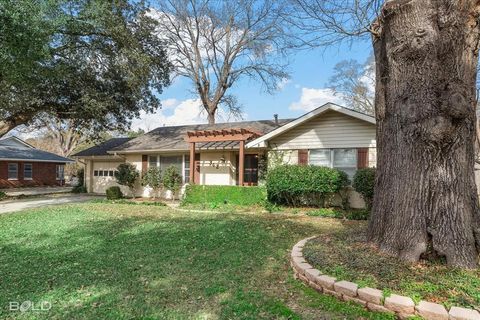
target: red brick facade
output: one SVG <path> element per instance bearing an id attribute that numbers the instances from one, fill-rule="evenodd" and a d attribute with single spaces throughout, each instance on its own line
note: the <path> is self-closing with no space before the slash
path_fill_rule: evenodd
<path id="1" fill-rule="evenodd" d="M 58 186 L 65 182 L 56 179 L 56 165 L 64 165 L 64 163 L 37 162 L 31 161 L 0 161 L 0 188 L 18 187 L 39 186 Z M 8 180 L 8 163 L 17 163 L 18 167 L 17 180 Z M 24 163 L 28 163 L 32 164 L 32 179 L 28 180 L 24 179 Z"/>

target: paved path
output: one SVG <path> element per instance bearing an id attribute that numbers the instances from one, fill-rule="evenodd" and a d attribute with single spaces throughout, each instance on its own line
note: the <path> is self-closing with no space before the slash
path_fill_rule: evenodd
<path id="1" fill-rule="evenodd" d="M 99 198 L 99 196 L 90 195 L 68 194 L 63 195 L 47 196 L 39 198 L 23 199 L 14 200 L 0 201 L 0 214 L 21 211 L 26 209 L 37 208 L 46 206 L 59 205 L 73 203 L 87 202 L 93 199 Z"/>
<path id="2" fill-rule="evenodd" d="M 27 187 L 25 188 L 16 188 L 0 189 L 0 191 L 2 191 L 6 193 L 6 195 L 11 197 L 23 195 L 29 196 L 38 195 L 54 194 L 61 193 L 67 193 L 71 192 L 72 188 L 73 187 Z"/>

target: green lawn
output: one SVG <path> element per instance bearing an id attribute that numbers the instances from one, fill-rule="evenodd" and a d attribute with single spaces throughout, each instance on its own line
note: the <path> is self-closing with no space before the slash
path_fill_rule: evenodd
<path id="1" fill-rule="evenodd" d="M 303 216 L 257 213 L 192 213 L 180 212 L 164 207 L 138 205 L 90 203 L 39 209 L 0 216 L 0 319 L 33 319 L 249 319 L 387 319 L 387 315 L 370 313 L 357 305 L 340 302 L 331 297 L 321 295 L 294 280 L 288 262 L 289 250 L 300 239 L 329 230 L 345 228 L 341 220 L 312 218 Z M 27 300 L 34 302 L 49 301 L 52 305 L 50 311 L 8 311 L 9 301 L 23 302 Z"/>

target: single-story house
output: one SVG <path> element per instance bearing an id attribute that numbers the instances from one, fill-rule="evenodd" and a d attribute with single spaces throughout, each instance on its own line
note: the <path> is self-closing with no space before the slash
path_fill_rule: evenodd
<path id="1" fill-rule="evenodd" d="M 64 184 L 64 168 L 66 163 L 75 162 L 70 159 L 48 152 L 37 149 L 29 144 L 16 137 L 9 137 L 0 140 L 0 188 L 21 187 L 44 186 L 59 186 Z"/>
<path id="2" fill-rule="evenodd" d="M 328 103 L 295 119 L 279 119 L 225 123 L 206 125 L 164 126 L 132 139 L 123 138 L 111 140 L 73 155 L 85 163 L 85 181 L 88 192 L 104 193 L 108 187 L 116 184 L 114 174 L 119 164 L 127 162 L 135 165 L 142 174 L 152 166 L 163 168 L 173 165 L 177 167 L 183 178 L 183 182 L 205 185 L 237 185 L 250 186 L 259 184 L 259 171 L 263 160 L 269 167 L 279 163 L 292 164 L 309 164 L 337 168 L 347 172 L 351 178 L 358 168 L 376 166 L 376 133 L 374 117 L 333 104 Z M 353 207 L 364 205 L 356 193 L 352 192 L 350 201 Z M 138 187 L 138 196 L 149 196 L 151 189 Z"/>

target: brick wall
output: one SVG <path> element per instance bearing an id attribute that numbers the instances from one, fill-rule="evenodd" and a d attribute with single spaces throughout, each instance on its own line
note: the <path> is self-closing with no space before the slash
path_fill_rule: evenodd
<path id="1" fill-rule="evenodd" d="M 39 186 L 57 186 L 61 184 L 61 181 L 56 181 L 56 165 L 63 165 L 63 163 L 31 162 L 5 161 L 0 161 L 0 188 L 18 187 Z M 18 180 L 8 180 L 8 163 L 18 163 Z M 31 163 L 33 170 L 33 175 L 32 180 L 24 180 L 24 163 Z"/>

